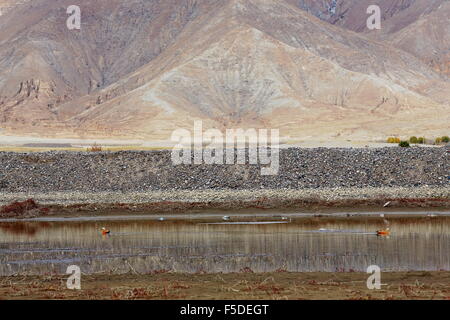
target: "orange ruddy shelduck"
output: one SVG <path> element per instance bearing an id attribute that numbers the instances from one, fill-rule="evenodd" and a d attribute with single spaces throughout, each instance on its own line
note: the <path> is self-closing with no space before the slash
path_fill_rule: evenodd
<path id="1" fill-rule="evenodd" d="M 377 233 L 378 236 L 386 236 L 390 235 L 390 229 L 388 228 L 384 230 L 378 230 Z"/>

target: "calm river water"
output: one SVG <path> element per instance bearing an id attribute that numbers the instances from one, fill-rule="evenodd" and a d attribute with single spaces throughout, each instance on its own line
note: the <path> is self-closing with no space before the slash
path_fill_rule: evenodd
<path id="1" fill-rule="evenodd" d="M 400 217 L 388 219 L 392 234 L 388 237 L 378 237 L 375 231 L 386 227 L 381 217 L 336 218 L 326 217 L 266 217 L 256 218 L 232 217 L 226 222 L 220 217 L 199 218 L 182 220 L 172 217 L 160 221 L 152 217 L 107 218 L 104 222 L 96 218 L 86 219 L 61 219 L 54 221 L 0 221 L 0 275 L 65 273 L 67 266 L 78 265 L 84 273 L 110 272 L 117 273 L 135 272 L 144 273 L 166 270 L 191 273 L 202 272 L 237 272 L 251 269 L 255 272 L 267 272 L 282 270 L 295 272 L 314 271 L 365 271 L 369 265 L 378 265 L 385 271 L 425 270 L 429 271 L 450 270 L 450 217 L 429 217 L 425 215 L 414 217 Z M 102 236 L 100 231 L 103 226 L 111 230 L 110 236 Z"/>

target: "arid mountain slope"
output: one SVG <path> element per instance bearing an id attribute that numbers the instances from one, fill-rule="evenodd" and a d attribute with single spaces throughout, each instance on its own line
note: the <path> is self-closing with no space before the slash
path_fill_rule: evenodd
<path id="1" fill-rule="evenodd" d="M 434 70 L 450 78 L 450 1 L 446 1 L 430 13 L 422 16 L 418 19 L 406 27 L 394 33 L 386 33 L 384 36 L 391 44 L 413 54 L 421 59 L 431 66 Z"/>
<path id="2" fill-rule="evenodd" d="M 14 9 L 18 6 L 26 3 L 32 0 L 0 0 L 0 16 L 3 15 L 7 14 L 10 11 Z"/>
<path id="3" fill-rule="evenodd" d="M 155 58 L 168 46 L 172 44 L 177 35 L 189 21 L 202 14 L 204 6 L 194 1 L 161 0 L 157 1 L 86 0 L 78 1 L 82 11 L 82 30 L 69 30 L 66 26 L 66 9 L 74 1 L 60 0 L 35 0 L 5 14 L 0 21 L 0 101 L 1 119 L 5 122 L 13 121 L 28 126 L 30 118 L 40 122 L 54 122 L 58 106 L 62 103 L 90 93 L 115 82 Z M 212 6 L 220 1 L 211 1 L 207 4 Z M 33 112 L 32 118 L 26 114 Z"/>
<path id="4" fill-rule="evenodd" d="M 323 20 L 354 31 L 364 33 L 368 36 L 391 44 L 413 54 L 428 64 L 436 71 L 448 77 L 450 73 L 449 69 L 450 59 L 448 55 L 450 45 L 448 39 L 449 33 L 450 1 L 446 0 L 320 0 L 286 0 Z M 382 17 L 382 29 L 373 31 L 367 29 L 366 22 L 368 17 L 367 8 L 371 5 L 380 5 Z"/>
<path id="5" fill-rule="evenodd" d="M 286 1 L 264 0 L 216 0 L 154 1 L 82 0 L 83 20 L 82 31 L 70 31 L 65 28 L 65 7 L 71 1 L 60 0 L 50 7 L 49 0 L 36 0 L 33 4 L 33 16 L 29 16 L 24 9 L 10 11 L 0 23 L 8 32 L 2 32 L 0 39 L 0 126 L 12 132 L 43 135 L 160 139 L 169 139 L 173 130 L 182 127 L 191 128 L 195 119 L 203 119 L 206 127 L 260 127 L 281 129 L 282 135 L 297 139 L 317 139 L 346 138 L 367 140 L 380 139 L 393 134 L 441 134 L 449 129 L 450 84 L 447 79 L 427 65 L 427 60 L 414 51 L 397 49 L 392 43 L 402 46 L 400 32 L 408 30 L 408 25 L 396 33 L 374 37 L 363 32 L 358 34 L 320 19 Z M 19 27 L 12 22 L 20 17 L 29 19 L 24 26 Z"/>
<path id="6" fill-rule="evenodd" d="M 377 5 L 380 7 L 382 16 L 382 27 L 386 29 L 385 33 L 393 33 L 402 29 L 415 22 L 418 18 L 432 12 L 448 0 L 286 0 L 290 3 L 327 22 L 358 32 L 367 32 L 366 22 L 368 17 L 367 8 L 372 5 Z"/>
<path id="7" fill-rule="evenodd" d="M 99 105 L 94 105 L 95 96 L 88 103 L 90 109 L 71 119 L 83 133 L 90 128 L 107 133 L 118 128 L 132 128 L 131 132 L 122 131 L 121 135 L 157 136 L 162 139 L 178 127 L 191 127 L 194 119 L 208 119 L 210 126 L 223 128 L 237 126 L 278 127 L 285 135 L 295 136 L 305 128 L 321 126 L 325 123 L 342 122 L 344 127 L 353 121 L 376 122 L 392 121 L 393 116 L 401 114 L 405 117 L 422 112 L 422 106 L 439 109 L 439 103 L 419 92 L 439 81 L 439 77 L 413 57 L 403 52 L 371 41 L 350 32 L 341 31 L 281 2 L 273 1 L 232 1 L 219 12 L 212 12 L 207 24 L 203 23 L 180 34 L 177 44 L 158 58 L 167 61 L 174 61 L 164 71 L 156 74 L 152 71 L 161 64 L 158 60 L 144 67 L 123 85 L 134 88 L 137 78 L 141 83 L 135 90 Z M 374 128 L 365 128 L 360 124 L 348 129 L 325 128 L 325 135 L 352 135 L 356 129 L 368 136 Z M 65 109 L 72 110 L 74 106 L 71 102 L 61 109 L 63 114 Z M 110 92 L 106 88 L 101 94 L 103 100 Z M 175 51 L 179 53 L 174 60 Z M 308 128 L 308 135 L 313 135 Z"/>

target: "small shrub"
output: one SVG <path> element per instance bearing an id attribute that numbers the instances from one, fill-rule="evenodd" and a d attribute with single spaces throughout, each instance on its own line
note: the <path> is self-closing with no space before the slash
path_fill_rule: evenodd
<path id="1" fill-rule="evenodd" d="M 442 143 L 442 138 L 436 138 L 435 140 L 435 144 L 439 145 L 440 144 Z"/>
<path id="2" fill-rule="evenodd" d="M 399 144 L 400 147 L 405 148 L 411 147 L 410 146 L 410 145 L 408 141 L 401 141 Z"/>
<path id="3" fill-rule="evenodd" d="M 100 152 L 102 151 L 102 147 L 99 145 L 98 145 L 95 143 L 94 145 L 87 149 L 89 150 L 86 151 L 91 152 Z"/>
<path id="4" fill-rule="evenodd" d="M 387 143 L 399 143 L 401 142 L 400 138 L 393 137 L 389 137 L 387 140 Z"/>
<path id="5" fill-rule="evenodd" d="M 419 137 L 418 140 L 418 142 L 416 143 L 421 144 L 425 144 L 426 140 L 425 137 Z"/>
<path id="6" fill-rule="evenodd" d="M 411 138 L 410 136 L 409 142 L 413 144 L 417 144 L 419 140 L 418 139 L 417 137 L 413 136 Z"/>
<path id="7" fill-rule="evenodd" d="M 443 136 L 441 139 L 443 143 L 449 143 L 450 142 L 450 138 L 447 136 Z"/>

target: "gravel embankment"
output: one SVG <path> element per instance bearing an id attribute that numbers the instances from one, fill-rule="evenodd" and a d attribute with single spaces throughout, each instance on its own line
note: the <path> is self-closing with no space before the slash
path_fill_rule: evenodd
<path id="1" fill-rule="evenodd" d="M 450 187 L 450 168 L 449 155 L 445 148 L 427 148 L 335 149 L 293 149 L 280 150 L 280 167 L 278 176 L 261 176 L 261 165 L 184 165 L 176 166 L 172 164 L 170 151 L 140 152 L 91 153 L 55 152 L 25 154 L 17 153 L 0 153 L 0 201 L 4 203 L 10 200 L 29 196 L 49 202 L 76 203 L 109 202 L 138 203 L 153 201 L 223 201 L 270 197 L 293 199 L 313 197 L 325 200 L 377 198 L 381 196 L 409 198 L 413 197 L 449 199 Z"/>

